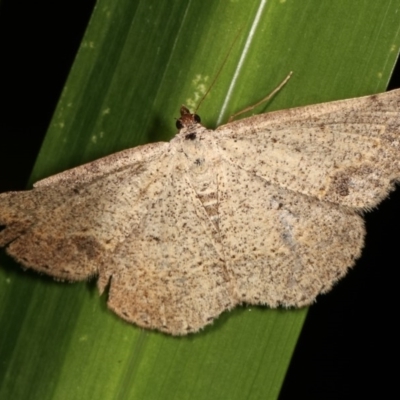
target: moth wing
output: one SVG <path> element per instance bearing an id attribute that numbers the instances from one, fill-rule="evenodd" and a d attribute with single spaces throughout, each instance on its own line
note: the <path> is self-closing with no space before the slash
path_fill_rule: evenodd
<path id="1" fill-rule="evenodd" d="M 53 186 L 61 184 L 65 186 L 77 187 L 94 181 L 122 170 L 129 169 L 137 170 L 143 165 L 154 162 L 167 153 L 170 149 L 169 143 L 163 142 L 158 142 L 139 146 L 118 152 L 114 153 L 110 155 L 65 171 L 51 176 L 36 182 L 33 186 L 38 187 Z"/>
<path id="2" fill-rule="evenodd" d="M 160 174 L 147 188 L 141 200 L 142 209 L 134 228 L 102 264 L 98 285 L 101 292 L 109 284 L 108 306 L 119 316 L 144 328 L 155 329 L 175 335 L 181 335 L 197 331 L 209 323 L 222 312 L 233 307 L 236 303 L 232 296 L 233 292 L 230 277 L 226 270 L 220 246 L 216 240 L 216 231 L 190 183 L 181 168 L 173 168 L 165 163 L 163 167 L 164 174 Z"/>
<path id="3" fill-rule="evenodd" d="M 6 246 L 6 251 L 25 266 L 63 280 L 75 281 L 98 275 L 98 286 L 101 293 L 109 286 L 108 305 L 119 316 L 142 327 L 156 329 L 177 335 L 199 330 L 225 310 L 234 306 L 230 281 L 225 269 L 220 250 L 215 242 L 215 231 L 194 191 L 185 177 L 185 166 L 177 158 L 170 155 L 171 148 L 167 144 L 154 153 L 145 147 L 140 154 L 128 152 L 128 158 L 121 165 L 109 162 L 115 158 L 100 160 L 42 181 L 31 191 L 0 194 L 0 246 Z M 142 158 L 144 149 L 148 155 Z"/>
<path id="4" fill-rule="evenodd" d="M 363 220 L 356 212 L 332 203 L 319 201 L 315 198 L 298 193 L 271 183 L 257 174 L 246 171 L 231 164 L 222 164 L 221 170 L 218 176 L 219 198 L 218 210 L 220 234 L 224 252 L 224 258 L 235 289 L 235 297 L 238 301 L 254 304 L 266 304 L 273 308 L 280 305 L 300 307 L 312 303 L 318 294 L 328 291 L 337 280 L 341 278 L 360 256 L 365 233 Z"/>
<path id="5" fill-rule="evenodd" d="M 366 211 L 377 205 L 394 188 L 394 184 L 400 179 L 400 90 L 395 90 L 387 93 L 297 108 L 264 114 L 237 121 L 220 127 L 215 132 L 219 145 L 221 156 L 243 169 L 264 178 L 269 182 L 287 189 L 323 200 Z"/>
<path id="6" fill-rule="evenodd" d="M 99 264 L 107 251 L 111 251 L 125 237 L 136 214 L 135 207 L 141 207 L 135 203 L 146 180 L 151 178 L 154 166 L 153 161 L 160 160 L 168 149 L 168 143 L 159 143 L 124 151 L 67 171 L 38 182 L 31 191 L 0 193 L 0 246 L 7 246 L 6 251 L 24 265 L 57 278 L 73 281 L 84 279 L 97 273 Z"/>

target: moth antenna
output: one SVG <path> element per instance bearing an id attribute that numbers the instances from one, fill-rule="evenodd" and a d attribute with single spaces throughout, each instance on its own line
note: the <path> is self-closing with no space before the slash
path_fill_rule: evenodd
<path id="1" fill-rule="evenodd" d="M 248 107 L 234 114 L 229 118 L 228 123 L 232 122 L 234 118 L 255 108 L 261 104 L 268 101 L 270 99 L 279 91 L 280 91 L 282 87 L 286 84 L 291 77 L 293 73 L 292 70 L 281 83 L 267 96 L 255 104 Z"/>
<path id="2" fill-rule="evenodd" d="M 224 58 L 224 59 L 217 72 L 213 80 L 205 93 L 201 98 L 195 110 L 194 109 L 194 113 L 195 115 L 198 109 L 199 109 L 202 103 L 213 87 L 224 67 L 227 61 L 230 54 L 231 54 L 232 50 L 238 39 L 240 33 L 242 32 L 243 28 L 241 28 L 236 35 L 227 53 Z"/>

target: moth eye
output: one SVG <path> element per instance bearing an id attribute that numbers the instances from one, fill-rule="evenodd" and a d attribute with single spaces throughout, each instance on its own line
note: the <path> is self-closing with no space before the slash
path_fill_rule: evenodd
<path id="1" fill-rule="evenodd" d="M 179 130 L 183 128 L 183 124 L 179 118 L 176 122 L 176 126 Z"/>
<path id="2" fill-rule="evenodd" d="M 193 117 L 196 122 L 200 123 L 201 121 L 201 119 L 199 115 L 195 114 L 194 113 Z"/>

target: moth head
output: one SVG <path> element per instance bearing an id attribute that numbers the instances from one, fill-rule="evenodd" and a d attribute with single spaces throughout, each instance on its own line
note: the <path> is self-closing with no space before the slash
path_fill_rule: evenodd
<path id="1" fill-rule="evenodd" d="M 181 116 L 176 122 L 176 127 L 180 130 L 186 127 L 189 131 L 191 128 L 196 128 L 200 124 L 201 120 L 199 116 L 196 114 L 192 114 L 189 110 L 189 109 L 182 105 L 180 109 L 180 112 Z"/>

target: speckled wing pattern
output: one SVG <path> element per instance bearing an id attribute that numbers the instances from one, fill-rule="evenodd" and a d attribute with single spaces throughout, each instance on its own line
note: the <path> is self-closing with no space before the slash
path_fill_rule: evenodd
<path id="1" fill-rule="evenodd" d="M 61 280 L 75 281 L 97 276 L 100 294 L 108 288 L 108 305 L 119 316 L 142 327 L 179 335 L 200 330 L 224 311 L 242 303 L 300 307 L 312 303 L 318 294 L 328 291 L 361 254 L 365 231 L 361 213 L 375 207 L 389 192 L 400 178 L 400 90 L 383 94 L 292 109 L 255 116 L 219 127 L 216 131 L 207 130 L 184 107 L 181 111 L 180 132 L 168 143 L 157 143 L 133 148 L 39 181 L 31 191 L 0 194 L 0 244 L 23 265 Z"/>

